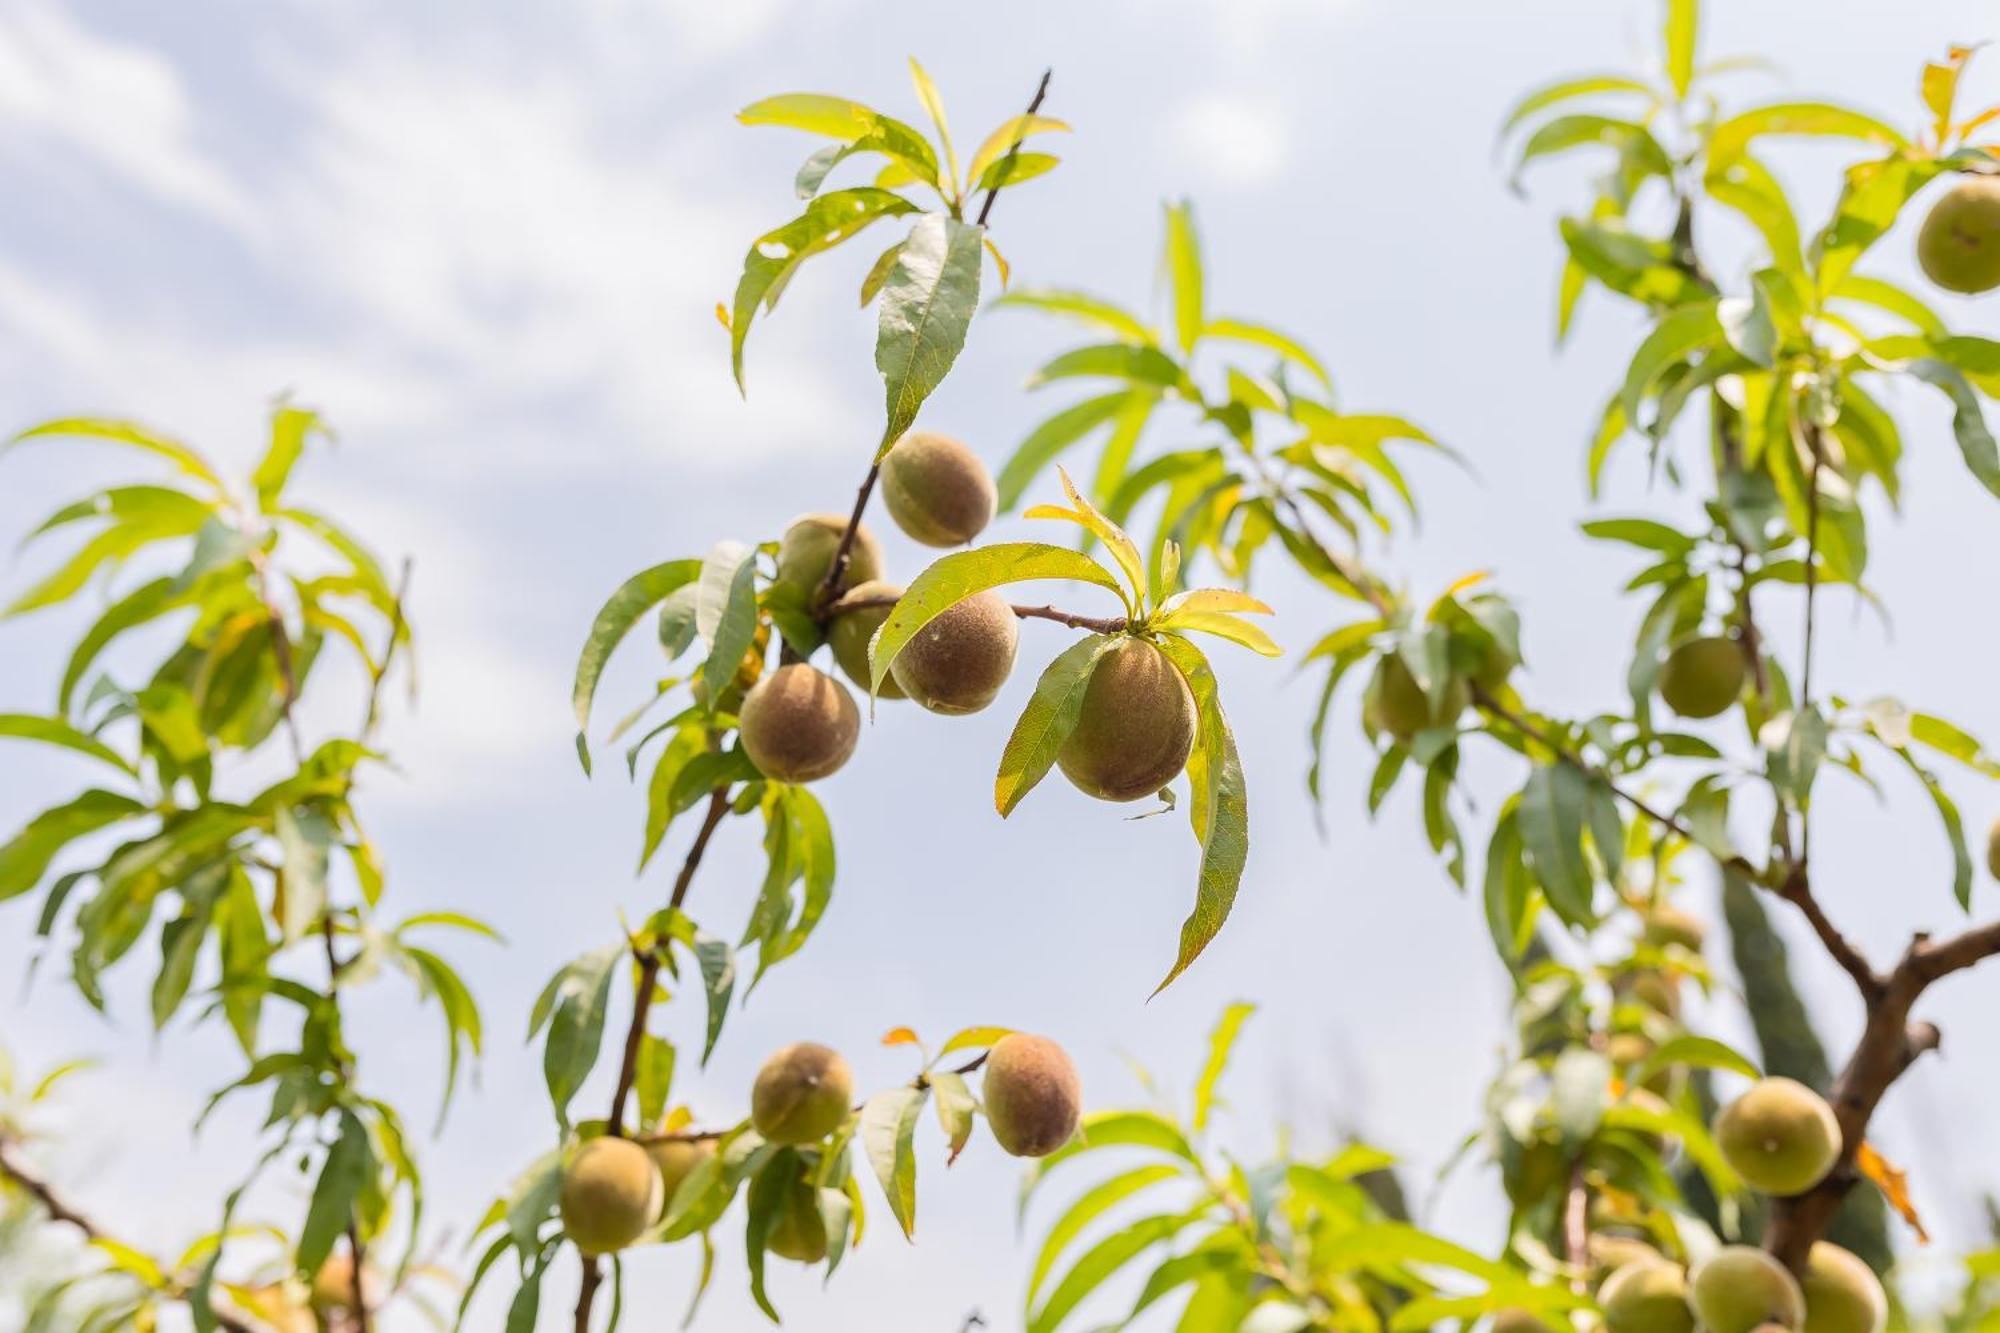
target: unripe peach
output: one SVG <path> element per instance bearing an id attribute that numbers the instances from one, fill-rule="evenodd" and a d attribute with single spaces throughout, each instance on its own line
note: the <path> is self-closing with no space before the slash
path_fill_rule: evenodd
<path id="1" fill-rule="evenodd" d="M 1074 1066 L 1060 1046 L 1044 1037 L 1012 1032 L 995 1043 L 987 1058 L 982 1086 L 984 1107 L 996 1140 L 1007 1154 L 1020 1157 L 1042 1157 L 1065 1145 L 1075 1134 L 1081 1111 L 1081 1085 Z"/>
<path id="2" fill-rule="evenodd" d="M 1614 998 L 1639 1005 L 1671 1018 L 1678 1018 L 1681 1008 L 1679 984 L 1676 978 L 1658 969 L 1642 968 L 1621 973 L 1613 982 Z"/>
<path id="3" fill-rule="evenodd" d="M 1811 1246 L 1801 1284 L 1806 1304 L 1804 1333 L 1880 1333 L 1887 1319 L 1887 1298 L 1882 1284 L 1867 1264 L 1847 1249 L 1822 1241 Z"/>
<path id="4" fill-rule="evenodd" d="M 1674 649 L 1663 664 L 1658 678 L 1661 697 L 1675 713 L 1693 720 L 1716 717 L 1736 703 L 1749 673 L 1743 650 L 1734 641 L 1719 636 L 1688 640 Z"/>
<path id="5" fill-rule="evenodd" d="M 928 710 L 953 716 L 979 712 L 993 701 L 1011 673 L 1018 645 L 1018 622 L 1009 603 L 998 593 L 990 590 L 970 595 L 930 621 L 911 638 L 891 663 L 891 673 L 904 694 Z"/>
<path id="6" fill-rule="evenodd" d="M 1832 1170 L 1842 1152 L 1842 1134 L 1837 1118 L 1825 1099 L 1805 1085 L 1789 1078 L 1770 1077 L 1760 1080 L 1716 1117 L 1714 1139 L 1725 1159 L 1751 1187 L 1775 1197 L 1796 1196 L 1814 1187 Z"/>
<path id="7" fill-rule="evenodd" d="M 1632 1236 L 1599 1232 L 1590 1235 L 1587 1242 L 1587 1254 L 1601 1284 L 1617 1271 L 1632 1264 L 1662 1262 L 1662 1257 L 1656 1248 L 1644 1240 Z"/>
<path id="8" fill-rule="evenodd" d="M 314 1276 L 310 1287 L 309 1302 L 313 1310 L 321 1314 L 352 1314 L 355 1294 L 354 1264 L 351 1252 L 344 1249 L 331 1253 Z M 380 1302 L 381 1294 L 375 1272 L 370 1267 L 363 1270 L 362 1298 L 371 1310 Z"/>
<path id="9" fill-rule="evenodd" d="M 816 1263 L 824 1259 L 829 1245 L 824 1218 L 819 1208 L 818 1190 L 803 1178 L 788 1189 L 786 1196 L 766 1235 L 766 1246 L 769 1251 L 783 1258 L 806 1264 Z"/>
<path id="10" fill-rule="evenodd" d="M 1404 744 L 1420 732 L 1453 724 L 1470 704 L 1470 689 L 1464 680 L 1454 677 L 1447 684 L 1442 702 L 1434 707 L 1429 694 L 1418 682 L 1400 656 L 1391 654 L 1379 660 L 1364 707 L 1365 718 L 1373 730 L 1386 733 Z"/>
<path id="11" fill-rule="evenodd" d="M 825 579 L 848 525 L 848 516 L 824 513 L 803 515 L 787 527 L 780 540 L 776 566 L 776 582 L 796 589 L 807 607 Z M 849 587 L 881 577 L 883 570 L 881 549 L 866 524 L 861 524 L 851 548 L 842 585 Z"/>
<path id="12" fill-rule="evenodd" d="M 847 1117 L 853 1096 L 853 1077 L 849 1065 L 837 1052 L 816 1043 L 800 1042 L 785 1047 L 769 1057 L 758 1073 L 752 1091 L 752 1122 L 757 1132 L 769 1142 L 799 1145 L 820 1142 L 837 1129 Z"/>
<path id="13" fill-rule="evenodd" d="M 839 669 L 857 686 L 866 691 L 870 682 L 868 651 L 873 636 L 892 611 L 892 603 L 840 613 L 827 628 L 827 640 Z M 880 580 L 872 580 L 849 589 L 844 598 L 858 599 L 900 598 L 903 590 L 900 586 Z M 878 699 L 894 700 L 906 697 L 891 672 L 885 676 L 876 692 Z"/>
<path id="14" fill-rule="evenodd" d="M 1916 249 L 1922 270 L 1938 286 L 1954 293 L 1979 294 L 2000 286 L 2000 181 L 1982 175 L 1964 180 L 1937 202 L 1921 227 Z"/>
<path id="15" fill-rule="evenodd" d="M 880 478 L 885 504 L 898 526 L 913 539 L 933 548 L 966 545 L 990 524 L 998 502 L 993 478 L 977 455 L 958 440 L 929 431 L 913 431 L 899 439 L 882 461 Z"/>
<path id="16" fill-rule="evenodd" d="M 604 1136 L 585 1141 L 573 1154 L 564 1169 L 560 1192 L 560 1209 L 565 1233 L 586 1255 L 616 1252 L 635 1242 L 657 1218 L 662 1206 L 662 1181 L 652 1159 L 642 1146 L 620 1137 Z"/>
<path id="17" fill-rule="evenodd" d="M 1706 931 L 1702 921 L 1690 913 L 1668 906 L 1659 906 L 1647 912 L 1644 921 L 1644 936 L 1647 942 L 1657 947 L 1676 945 L 1691 951 L 1699 952 L 1704 942 Z"/>
<path id="18" fill-rule="evenodd" d="M 848 690 L 830 676 L 803 662 L 785 665 L 759 682 L 746 697 L 739 715 L 739 732 L 744 750 L 760 772 L 777 782 L 804 783 L 824 778 L 842 767 L 855 751 L 860 729 L 860 711 Z"/>
<path id="19" fill-rule="evenodd" d="M 1805 1303 L 1799 1283 L 1782 1263 L 1762 1249 L 1738 1245 L 1724 1247 L 1694 1270 L 1689 1286 L 1689 1303 L 1708 1333 L 1751 1333 L 1764 1324 L 1777 1324 L 1789 1329 L 1798 1329 L 1804 1319 Z"/>
<path id="20" fill-rule="evenodd" d="M 646 1149 L 661 1177 L 664 1207 L 670 1208 L 681 1185 L 699 1165 L 713 1156 L 716 1149 L 716 1141 L 709 1138 L 694 1139 L 664 1138 L 646 1144 Z"/>
<path id="21" fill-rule="evenodd" d="M 1076 726 L 1058 751 L 1057 761 L 1063 773 L 1081 792 L 1104 801 L 1130 801 L 1150 796 L 1169 785 L 1185 768 L 1194 743 L 1198 717 L 1193 695 L 1177 667 L 1153 643 L 1129 636 L 1110 646 L 1096 660 L 1084 692 Z"/>
<path id="22" fill-rule="evenodd" d="M 1691 1333 L 1695 1318 L 1689 1307 L 1687 1278 L 1682 1268 L 1656 1256 L 1650 1260 L 1643 1259 L 1620 1266 L 1604 1282 L 1598 1294 L 1610 1333 Z"/>
<path id="23" fill-rule="evenodd" d="M 1495 1312 L 1490 1318 L 1489 1333 L 1556 1333 L 1549 1324 L 1533 1312 L 1517 1308 L 1507 1308 Z"/>

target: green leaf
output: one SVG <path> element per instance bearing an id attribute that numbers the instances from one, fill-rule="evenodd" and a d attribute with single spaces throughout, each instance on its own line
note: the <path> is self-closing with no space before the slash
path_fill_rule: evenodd
<path id="1" fill-rule="evenodd" d="M 1650 101 L 1656 100 L 1652 89 L 1641 81 L 1621 75 L 1590 75 L 1564 80 L 1544 86 L 1526 95 L 1512 107 L 1501 123 L 1499 134 L 1504 137 L 1537 112 L 1564 101 L 1600 93 L 1629 94 L 1643 97 Z"/>
<path id="2" fill-rule="evenodd" d="M 562 971 L 554 990 L 554 1010 L 550 1017 L 543 1062 L 545 1080 L 559 1124 L 566 1126 L 568 1105 L 596 1063 L 601 1045 L 613 969 L 627 951 L 622 941 L 581 956 Z"/>
<path id="3" fill-rule="evenodd" d="M 658 1123 L 665 1110 L 675 1065 L 675 1050 L 670 1042 L 652 1033 L 644 1033 L 635 1069 L 634 1087 L 637 1096 L 639 1123 L 642 1128 L 649 1128 Z"/>
<path id="4" fill-rule="evenodd" d="M 1024 439 L 1003 467 L 997 479 L 998 508 L 1010 512 L 1019 502 L 1029 483 L 1065 450 L 1095 429 L 1114 419 L 1129 404 L 1139 399 L 1151 403 L 1151 395 L 1128 391 L 1120 391 L 1084 400 L 1060 411 L 1043 421 Z"/>
<path id="5" fill-rule="evenodd" d="M 875 634 L 870 644 L 871 692 L 879 687 L 896 655 L 933 619 L 966 598 L 982 591 L 1017 583 L 1044 580 L 1068 580 L 1094 584 L 1123 595 L 1118 578 L 1094 560 L 1073 549 L 1035 542 L 1015 542 L 990 545 L 948 555 L 936 561 L 914 580 Z"/>
<path id="6" fill-rule="evenodd" d="M 56 855 L 73 841 L 119 821 L 144 813 L 145 808 L 138 802 L 116 793 L 92 788 L 65 804 L 50 808 L 34 818 L 11 840 L 0 847 L 0 902 L 27 892 L 38 884 Z"/>
<path id="7" fill-rule="evenodd" d="M 1076 1139 L 1036 1162 L 1022 1181 L 1020 1205 L 1023 1212 L 1037 1186 L 1056 1168 L 1084 1154 L 1106 1148 L 1142 1148 L 1160 1152 L 1199 1169 L 1201 1164 L 1185 1133 L 1167 1117 L 1151 1111 L 1106 1111 L 1086 1113 L 1082 1118 Z"/>
<path id="8" fill-rule="evenodd" d="M 1695 548 L 1696 543 L 1694 539 L 1663 523 L 1641 518 L 1619 518 L 1588 521 L 1581 525 L 1581 531 L 1594 539 L 1618 542 L 1660 552 L 1671 557 L 1684 556 Z"/>
<path id="9" fill-rule="evenodd" d="M 914 1131 L 926 1099 L 926 1092 L 913 1087 L 898 1087 L 879 1092 L 866 1100 L 861 1111 L 859 1132 L 868 1157 L 893 1213 L 907 1238 L 913 1238 L 915 1215 L 915 1162 L 913 1144 Z"/>
<path id="10" fill-rule="evenodd" d="M 935 1100 L 939 1122 L 948 1140 L 947 1166 L 954 1162 L 969 1140 L 974 1124 L 974 1114 L 977 1104 L 963 1076 L 956 1072 L 947 1070 L 929 1074 L 929 1081 Z"/>
<path id="11" fill-rule="evenodd" d="M 1585 805 L 1591 780 L 1568 763 L 1556 763 L 1537 768 L 1522 792 L 1519 810 L 1519 826 L 1523 842 L 1533 860 L 1537 879 L 1548 896 L 1549 903 L 1568 924 L 1581 927 L 1595 923 L 1591 873 L 1582 848 Z"/>
<path id="12" fill-rule="evenodd" d="M 1165 242 L 1162 266 L 1171 286 L 1175 329 L 1179 345 L 1184 353 L 1191 352 L 1200 336 L 1204 321 L 1203 267 L 1191 202 L 1183 201 L 1165 207 Z"/>
<path id="13" fill-rule="evenodd" d="M 1070 646 L 1043 670 L 1032 697 L 1012 730 L 1004 749 L 995 783 L 995 806 L 1004 819 L 1016 806 L 1046 775 L 1078 721 L 1089 679 L 1099 656 L 1119 640 L 1115 636 L 1091 635 Z"/>
<path id="14" fill-rule="evenodd" d="M 722 696 L 737 673 L 754 640 L 758 622 L 755 588 L 755 551 L 741 542 L 726 541 L 718 543 L 704 560 L 696 594 L 695 615 L 697 630 L 711 648 L 702 668 L 703 680 L 708 684 L 707 699 L 711 716 L 719 709 Z"/>
<path id="15" fill-rule="evenodd" d="M 135 770 L 122 757 L 94 737 L 79 731 L 60 718 L 20 714 L 0 714 L 0 737 L 12 737 L 56 746 L 95 758 L 132 775 Z"/>
<path id="16" fill-rule="evenodd" d="M 696 930 L 692 935 L 692 944 L 702 976 L 707 1005 L 706 1029 L 701 1062 L 704 1066 L 712 1052 L 726 1017 L 735 982 L 736 969 L 734 952 L 727 941 Z"/>
<path id="17" fill-rule="evenodd" d="M 281 852 L 282 910 L 279 917 L 282 939 L 287 943 L 295 942 L 318 925 L 327 908 L 327 878 L 330 851 L 337 835 L 329 819 L 317 809 L 280 806 L 274 814 L 274 830 Z"/>
<path id="18" fill-rule="evenodd" d="M 222 480 L 197 453 L 185 445 L 131 422 L 104 419 L 68 418 L 46 422 L 17 434 L 5 447 L 9 448 L 32 439 L 60 436 L 73 436 L 119 443 L 168 459 L 183 473 L 207 483 L 219 493 L 227 490 Z"/>
<path id="19" fill-rule="evenodd" d="M 812 200 L 801 215 L 759 238 L 747 253 L 734 298 L 730 323 L 732 369 L 740 391 L 744 388 L 743 349 L 760 305 L 767 310 L 773 308 L 793 274 L 807 259 L 843 243 L 883 217 L 905 215 L 919 211 L 916 205 L 889 191 L 869 186 L 832 192 Z"/>
<path id="20" fill-rule="evenodd" d="M 994 130 L 973 154 L 966 167 L 966 180 L 975 188 L 988 188 L 985 179 L 988 169 L 1002 161 L 1016 144 L 1035 134 L 1066 131 L 1070 128 L 1065 122 L 1041 115 L 1018 115 L 1004 122 Z"/>
<path id="21" fill-rule="evenodd" d="M 1757 108 L 1717 124 L 1710 135 L 1709 152 L 1712 172 L 1716 163 L 1726 163 L 1744 153 L 1753 140 L 1766 135 L 1844 137 L 1895 150 L 1907 147 L 1907 140 L 1889 125 L 1859 112 L 1823 103 L 1782 103 Z"/>
<path id="22" fill-rule="evenodd" d="M 273 412 L 268 448 L 252 473 L 251 481 L 262 510 L 268 513 L 273 509 L 313 432 L 327 433 L 317 412 L 281 404 Z"/>
<path id="23" fill-rule="evenodd" d="M 1333 386 L 1330 374 L 1320 360 L 1300 342 L 1274 328 L 1253 322 L 1230 319 L 1216 319 L 1206 322 L 1201 331 L 1201 337 L 1240 342 L 1261 347 L 1277 354 L 1281 359 L 1305 370 L 1330 392 Z"/>
<path id="24" fill-rule="evenodd" d="M 1596 145 L 1608 147 L 1620 153 L 1627 162 L 1646 174 L 1664 176 L 1671 175 L 1672 163 L 1665 151 L 1648 130 L 1636 123 L 1607 116 L 1578 114 L 1557 117 L 1541 125 L 1524 144 L 1513 174 L 1516 185 L 1527 166 L 1541 158 L 1556 155 L 1577 147 Z"/>
<path id="25" fill-rule="evenodd" d="M 775 96 L 759 100 L 738 112 L 737 121 L 748 126 L 769 125 L 792 128 L 846 142 L 861 137 L 873 127 L 878 115 L 868 107 L 844 98 L 820 94 L 801 93 Z"/>
<path id="26" fill-rule="evenodd" d="M 945 148 L 949 171 L 943 180 L 946 194 L 956 194 L 959 177 L 957 156 L 951 140 L 941 94 L 928 74 L 914 57 L 909 57 L 908 61 L 918 95 L 939 134 L 939 141 Z"/>
<path id="27" fill-rule="evenodd" d="M 1053 1223 L 1037 1255 L 1026 1292 L 1026 1302 L 1031 1307 L 1061 1255 L 1094 1221 L 1125 1200 L 1161 1182 L 1187 1178 L 1184 1169 L 1172 1164 L 1154 1164 L 1119 1173 L 1094 1186 L 1076 1199 Z"/>
<path id="28" fill-rule="evenodd" d="M 1660 319 L 1635 352 L 1628 369 L 1621 393 L 1621 402 L 1626 418 L 1635 424 L 1640 421 L 1640 407 L 1646 392 L 1668 368 L 1683 361 L 1694 352 L 1715 342 L 1722 334 L 1715 301 L 1706 301 L 1671 311 Z"/>
<path id="29" fill-rule="evenodd" d="M 1933 385 L 1951 399 L 1954 408 L 1953 431 L 1968 469 L 1989 492 L 2000 497 L 2000 449 L 1987 426 L 1978 400 L 1964 374 L 1955 367 L 1937 359 L 1921 358 L 1907 364 L 1907 372 Z"/>
<path id="30" fill-rule="evenodd" d="M 1196 906 L 1182 925 L 1178 959 L 1153 993 L 1157 995 L 1191 965 L 1223 926 L 1233 905 L 1248 857 L 1249 839 L 1247 794 L 1235 741 L 1223 716 L 1213 673 L 1199 650 L 1185 640 L 1170 635 L 1158 643 L 1188 681 L 1199 709 L 1199 735 L 1187 769 L 1191 789 L 1190 818 L 1202 847 Z"/>
<path id="31" fill-rule="evenodd" d="M 337 1237 L 345 1231 L 354 1218 L 356 1205 L 364 1190 L 373 1188 L 376 1163 L 366 1127 L 354 1112 L 342 1109 L 339 1116 L 340 1134 L 327 1152 L 296 1245 L 294 1258 L 299 1273 L 308 1277 L 316 1275 L 325 1262 Z"/>
<path id="32" fill-rule="evenodd" d="M 1760 1078 L 1761 1073 L 1756 1064 L 1725 1043 L 1715 1039 L 1692 1034 L 1685 1034 L 1666 1041 L 1640 1064 L 1631 1074 L 1630 1083 L 1642 1086 L 1660 1072 L 1678 1066 L 1723 1069 L 1749 1079 Z"/>
<path id="33" fill-rule="evenodd" d="M 1962 909 L 1969 910 L 1973 876 L 1973 866 L 1966 844 L 1962 817 L 1956 805 L 1933 774 L 1923 767 L 1905 747 L 1892 747 L 1898 756 L 1918 779 L 1929 796 L 1942 821 L 1953 860 L 1953 894 Z"/>
<path id="34" fill-rule="evenodd" d="M 577 749 L 586 774 L 592 770 L 586 734 L 595 690 L 607 659 L 638 620 L 677 589 L 696 580 L 702 572 L 702 562 L 695 560 L 677 560 L 654 566 L 624 583 L 599 611 L 586 638 L 577 666 L 573 691 L 573 707 L 578 722 Z"/>
<path id="35" fill-rule="evenodd" d="M 886 387 L 887 422 L 876 456 L 878 462 L 912 425 L 923 402 L 944 378 L 960 351 L 977 304 L 983 260 L 982 228 L 939 214 L 927 214 L 914 225 L 882 289 L 875 361 Z"/>
<path id="36" fill-rule="evenodd" d="M 1193 1128 L 1198 1132 L 1206 1129 L 1215 1100 L 1215 1088 L 1226 1066 L 1242 1025 L 1255 1011 L 1256 1005 L 1240 1002 L 1228 1006 L 1210 1035 L 1208 1057 L 1195 1088 L 1192 1121 Z"/>
<path id="37" fill-rule="evenodd" d="M 94 534 L 53 571 L 0 612 L 0 618 L 11 617 L 61 603 L 78 593 L 100 569 L 110 566 L 114 569 L 141 549 L 158 541 L 182 539 L 193 535 L 209 521 L 204 514 L 181 512 L 124 521 Z"/>
<path id="38" fill-rule="evenodd" d="M 1155 333 L 1136 316 L 1112 303 L 1079 291 L 1060 289 L 1033 289 L 1021 288 L 1003 294 L 992 303 L 992 309 L 1025 308 L 1067 317 L 1085 324 L 1105 329 L 1134 344 L 1150 345 L 1156 341 Z"/>
<path id="39" fill-rule="evenodd" d="M 407 949 L 408 956 L 417 966 L 427 991 L 437 998 L 445 1018 L 447 1045 L 447 1065 L 438 1114 L 438 1128 L 441 1128 L 452 1099 L 462 1058 L 461 1046 L 476 1056 L 482 1051 L 483 1025 L 476 1001 L 462 979 L 443 959 L 427 950 L 412 947 Z"/>
<path id="40" fill-rule="evenodd" d="M 1686 98 L 1692 83 L 1695 68 L 1700 0 L 1667 0 L 1664 34 L 1664 46 L 1668 79 L 1677 96 Z"/>
<path id="41" fill-rule="evenodd" d="M 1105 377 L 1168 388 L 1178 387 L 1186 381 L 1182 368 L 1171 356 L 1154 346 L 1115 342 L 1085 346 L 1059 355 L 1043 365 L 1029 377 L 1025 387 L 1032 389 L 1066 378 L 1085 377 Z"/>
<path id="42" fill-rule="evenodd" d="M 1125 1265 L 1154 1246 L 1167 1241 L 1205 1214 L 1205 1207 L 1191 1212 L 1145 1217 L 1109 1235 L 1085 1252 L 1061 1279 L 1039 1309 L 1033 1310 L 1027 1322 L 1027 1333 L 1053 1333 L 1076 1306 Z"/>

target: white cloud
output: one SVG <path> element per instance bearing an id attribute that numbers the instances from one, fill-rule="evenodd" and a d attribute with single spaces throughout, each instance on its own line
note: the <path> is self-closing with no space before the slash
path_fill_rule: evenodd
<path id="1" fill-rule="evenodd" d="M 163 58 L 134 47 L 105 42 L 77 25 L 56 6 L 27 0 L 0 14 L 0 120 L 26 142 L 58 145 L 78 153 L 145 191 L 240 231 L 251 226 L 254 217 L 247 199 L 224 171 L 211 164 L 196 141 L 193 111 L 178 72 Z"/>
<path id="2" fill-rule="evenodd" d="M 1285 113 L 1271 101 L 1213 92 L 1190 100 L 1174 119 L 1173 136 L 1179 151 L 1201 173 L 1219 184 L 1242 187 L 1266 184 L 1276 179 L 1291 161 L 1291 147 Z"/>

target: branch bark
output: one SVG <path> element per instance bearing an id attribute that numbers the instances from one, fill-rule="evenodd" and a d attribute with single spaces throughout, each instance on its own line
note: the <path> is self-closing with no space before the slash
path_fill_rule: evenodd
<path id="1" fill-rule="evenodd" d="M 1015 604 L 1010 608 L 1018 618 L 1048 620 L 1074 628 L 1084 629 L 1103 634 L 1124 633 L 1131 625 L 1125 617 L 1092 617 L 1061 610 L 1051 605 L 1031 606 Z M 893 607 L 899 599 L 891 596 L 873 594 L 863 597 L 845 596 L 828 605 L 826 612 L 828 618 L 853 611 Z"/>

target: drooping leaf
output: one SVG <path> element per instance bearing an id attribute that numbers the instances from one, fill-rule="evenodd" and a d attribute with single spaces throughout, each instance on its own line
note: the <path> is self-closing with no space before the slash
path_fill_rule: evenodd
<path id="1" fill-rule="evenodd" d="M 598 612 L 580 653 L 573 690 L 573 706 L 578 724 L 577 749 L 586 774 L 591 768 L 587 739 L 590 712 L 598 680 L 609 657 L 637 621 L 676 590 L 700 577 L 703 562 L 696 560 L 676 560 L 652 567 L 624 583 Z"/>
<path id="2" fill-rule="evenodd" d="M 831 192 L 813 199 L 800 216 L 759 238 L 748 251 L 735 294 L 730 322 L 732 368 L 740 390 L 744 387 L 743 350 L 759 306 L 771 309 L 801 263 L 852 238 L 881 218 L 918 212 L 917 206 L 898 195 L 872 186 Z"/>
<path id="3" fill-rule="evenodd" d="M 1184 640 L 1169 635 L 1158 643 L 1187 680 L 1196 700 L 1199 718 L 1196 746 L 1189 762 L 1190 818 L 1202 849 L 1196 906 L 1182 926 L 1178 957 L 1154 993 L 1161 991 L 1190 966 L 1220 930 L 1232 908 L 1248 858 L 1249 836 L 1247 793 L 1237 747 L 1223 715 L 1213 672 L 1197 649 Z"/>
<path id="4" fill-rule="evenodd" d="M 894 1216 L 907 1238 L 913 1238 L 915 1217 L 915 1181 L 914 1132 L 926 1098 L 925 1091 L 911 1087 L 896 1087 L 877 1093 L 865 1101 L 860 1116 L 859 1136 Z"/>
<path id="5" fill-rule="evenodd" d="M 1080 717 L 1085 691 L 1099 656 L 1117 640 L 1112 636 L 1092 635 L 1071 645 L 1044 670 L 1029 702 L 1014 727 L 1004 748 L 995 782 L 995 806 L 1004 819 L 1046 775 Z"/>
<path id="6" fill-rule="evenodd" d="M 983 257 L 982 228 L 939 214 L 921 217 L 909 234 L 882 289 L 875 361 L 885 383 L 887 423 L 876 455 L 879 460 L 912 425 L 923 402 L 944 378 L 960 351 L 978 302 Z"/>

